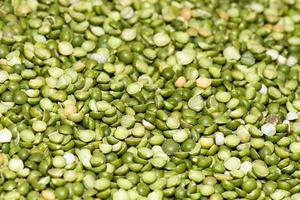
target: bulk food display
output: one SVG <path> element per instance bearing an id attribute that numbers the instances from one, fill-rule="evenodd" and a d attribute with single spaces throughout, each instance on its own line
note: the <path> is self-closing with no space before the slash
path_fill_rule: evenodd
<path id="1" fill-rule="evenodd" d="M 294 0 L 57 0 L 1 0 L 0 5 L 0 199 L 7 200 L 93 200 L 166 200 L 170 199 L 191 200 L 233 200 L 237 199 L 254 200 L 300 200 L 300 88 L 300 0 Z"/>

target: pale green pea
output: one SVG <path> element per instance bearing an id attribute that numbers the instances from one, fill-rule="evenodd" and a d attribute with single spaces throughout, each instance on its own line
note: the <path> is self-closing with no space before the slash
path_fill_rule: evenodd
<path id="1" fill-rule="evenodd" d="M 106 154 L 111 152 L 112 150 L 112 145 L 104 143 L 100 143 L 99 145 L 99 149 L 100 149 L 102 153 Z"/>
<path id="2" fill-rule="evenodd" d="M 169 37 L 166 33 L 162 32 L 158 33 L 157 33 L 153 36 L 153 40 L 155 44 L 155 45 L 159 46 L 159 47 L 167 45 L 171 41 Z"/>
<path id="3" fill-rule="evenodd" d="M 236 108 L 239 104 L 239 99 L 235 98 L 234 98 L 230 99 L 230 100 L 226 105 L 227 108 L 232 109 Z"/>
<path id="4" fill-rule="evenodd" d="M 125 29 L 122 31 L 121 38 L 126 41 L 131 41 L 135 39 L 137 35 L 137 33 L 135 29 Z"/>
<path id="5" fill-rule="evenodd" d="M 299 111 L 300 111 L 300 100 L 297 99 L 292 102 L 293 107 Z"/>
<path id="6" fill-rule="evenodd" d="M 253 168 L 253 173 L 259 177 L 260 178 L 266 177 L 269 173 L 268 167 L 267 167 L 263 161 L 261 162 L 257 162 L 259 161 L 255 162 L 254 161 Z"/>
<path id="7" fill-rule="evenodd" d="M 231 46 L 230 46 L 226 48 L 225 48 L 223 52 L 223 54 L 227 61 L 228 60 L 239 60 L 241 57 L 240 53 L 235 47 Z"/>
<path id="8" fill-rule="evenodd" d="M 199 66 L 201 66 L 202 68 L 209 69 L 212 65 L 213 67 L 213 63 L 211 59 L 210 58 L 202 57 L 204 58 L 199 58 L 198 60 Z"/>
<path id="9" fill-rule="evenodd" d="M 265 144 L 264 140 L 261 138 L 251 138 L 251 146 L 256 149 L 258 149 L 262 148 Z"/>
<path id="10" fill-rule="evenodd" d="M 95 133 L 93 130 L 79 130 L 78 132 L 78 136 L 81 141 L 86 142 L 90 142 L 95 139 L 96 134 Z"/>
<path id="11" fill-rule="evenodd" d="M 260 78 L 258 74 L 254 72 L 249 72 L 251 73 L 247 73 L 245 77 L 245 80 L 250 83 L 254 83 L 260 81 Z"/>
<path id="12" fill-rule="evenodd" d="M 105 63 L 103 66 L 105 72 L 110 73 L 108 74 L 112 74 L 116 72 L 116 70 L 115 65 L 114 65 L 110 63 Z"/>
<path id="13" fill-rule="evenodd" d="M 226 199 L 235 199 L 239 196 L 238 195 L 235 191 L 224 191 L 226 192 L 222 192 L 222 197 Z"/>
<path id="14" fill-rule="evenodd" d="M 126 89 L 126 91 L 130 94 L 135 94 L 141 91 L 142 87 L 139 83 L 132 83 L 128 85 Z"/>
<path id="15" fill-rule="evenodd" d="M 216 93 L 216 98 L 219 102 L 226 103 L 231 99 L 231 94 L 228 92 L 222 91 L 220 91 Z"/>
<path id="16" fill-rule="evenodd" d="M 258 53 L 256 54 L 262 53 L 266 50 L 265 49 L 258 41 L 248 40 L 246 44 L 248 49 L 253 53 Z"/>
<path id="17" fill-rule="evenodd" d="M 154 190 L 153 192 L 149 193 L 148 198 L 148 200 L 162 200 L 164 195 L 163 196 L 163 192 L 160 190 Z"/>
<path id="18" fill-rule="evenodd" d="M 27 142 L 31 143 L 34 142 L 35 138 L 35 136 L 32 130 L 26 129 L 24 130 L 23 130 L 20 132 L 20 136 L 21 140 L 25 141 L 23 142 Z"/>
<path id="19" fill-rule="evenodd" d="M 205 177 L 205 176 L 201 171 L 195 170 L 190 170 L 188 175 L 189 179 L 196 182 L 197 183 L 198 183 L 202 182 Z"/>
<path id="20" fill-rule="evenodd" d="M 156 57 L 156 51 L 153 49 L 149 48 L 145 48 L 143 51 L 143 53 L 147 58 L 151 59 L 155 59 Z"/>
<path id="21" fill-rule="evenodd" d="M 114 137 L 117 139 L 122 140 L 126 139 L 129 135 L 129 131 L 124 127 L 120 126 L 119 128 L 118 126 L 114 133 Z"/>
<path id="22" fill-rule="evenodd" d="M 241 118 L 243 116 L 245 111 L 244 108 L 241 107 L 237 107 L 236 109 L 230 112 L 230 117 L 237 119 L 237 118 Z"/>
<path id="23" fill-rule="evenodd" d="M 38 120 L 37 120 L 33 122 L 32 127 L 34 131 L 38 132 L 42 132 L 46 130 L 47 126 L 46 122 Z"/>
<path id="24" fill-rule="evenodd" d="M 175 32 L 175 39 L 176 41 L 184 44 L 188 42 L 189 38 L 189 37 L 188 33 L 184 32 Z"/>
<path id="25" fill-rule="evenodd" d="M 175 129 L 179 128 L 180 124 L 180 122 L 178 118 L 174 117 L 169 117 L 166 122 L 166 125 L 171 129 Z"/>
<path id="26" fill-rule="evenodd" d="M 35 48 L 35 55 L 39 58 L 43 60 L 49 59 L 51 56 L 51 54 L 49 50 L 45 48 L 39 47 L 37 48 Z"/>
<path id="27" fill-rule="evenodd" d="M 131 115 L 126 115 L 122 116 L 122 117 L 120 122 L 123 127 L 129 128 L 133 126 L 135 122 L 135 117 Z"/>
<path id="28" fill-rule="evenodd" d="M 203 109 L 204 105 L 204 103 L 202 97 L 200 95 L 197 95 L 193 96 L 193 97 L 189 99 L 188 104 L 189 107 L 193 110 L 197 112 L 201 111 Z"/>
<path id="29" fill-rule="evenodd" d="M 264 77 L 266 77 L 268 79 L 275 79 L 277 77 L 277 73 L 276 69 L 273 65 L 269 65 L 264 69 L 263 73 Z"/>
<path id="30" fill-rule="evenodd" d="M 218 158 L 222 160 L 228 160 L 231 156 L 231 152 L 227 149 L 220 149 L 217 155 L 218 155 Z"/>
<path id="31" fill-rule="evenodd" d="M 154 183 L 150 185 L 150 189 L 153 190 L 159 190 L 165 188 L 165 187 L 167 183 L 167 182 L 166 178 L 161 178 L 157 179 Z"/>
<path id="32" fill-rule="evenodd" d="M 8 72 L 4 71 L 5 70 L 0 70 L 0 82 L 1 84 L 5 82 L 5 81 L 9 79 L 9 75 Z"/>
<path id="33" fill-rule="evenodd" d="M 200 186 L 199 184 L 200 193 L 204 196 L 209 196 L 214 193 L 214 189 L 212 185 L 205 185 L 201 184 Z"/>
<path id="34" fill-rule="evenodd" d="M 128 6 L 122 9 L 120 15 L 121 13 L 121 17 L 125 19 L 129 19 L 133 17 L 134 15 L 134 11 L 132 7 Z"/>
<path id="35" fill-rule="evenodd" d="M 194 50 L 192 49 L 187 49 L 189 48 L 185 49 L 181 51 L 177 51 L 175 57 L 176 55 L 176 59 L 179 64 L 183 65 L 187 65 L 191 63 L 192 63 L 195 58 L 196 54 Z"/>
<path id="36" fill-rule="evenodd" d="M 282 97 L 281 93 L 277 88 L 273 87 L 269 87 L 268 89 L 268 93 L 270 96 L 270 97 L 274 99 L 278 99 Z"/>
<path id="37" fill-rule="evenodd" d="M 55 156 L 52 161 L 53 166 L 57 168 L 62 168 L 66 165 L 66 161 L 64 157 L 62 156 Z"/>
<path id="38" fill-rule="evenodd" d="M 167 180 L 167 185 L 168 189 L 169 187 L 173 187 L 179 185 L 181 181 L 180 177 L 177 175 L 174 175 L 170 176 Z"/>
<path id="39" fill-rule="evenodd" d="M 175 130 L 175 131 L 172 136 L 175 142 L 181 143 L 185 141 L 188 137 L 188 136 L 187 132 L 183 129 L 181 130 Z"/>
<path id="40" fill-rule="evenodd" d="M 260 130 L 256 127 L 252 125 L 249 127 L 249 131 L 252 136 L 256 137 L 260 137 L 264 134 L 260 131 L 262 130 Z"/>
<path id="41" fill-rule="evenodd" d="M 225 144 L 230 147 L 236 147 L 240 142 L 240 138 L 236 135 L 229 135 L 225 137 Z"/>
<path id="42" fill-rule="evenodd" d="M 152 150 L 145 147 L 142 147 L 138 149 L 138 151 L 141 156 L 141 157 L 149 159 L 150 158 L 153 156 L 153 151 Z"/>
<path id="43" fill-rule="evenodd" d="M 247 87 L 245 93 L 245 95 L 246 99 L 250 100 L 255 98 L 256 94 L 256 91 L 254 87 Z"/>
<path id="44" fill-rule="evenodd" d="M 232 73 L 232 77 L 236 80 L 243 80 L 245 77 L 244 73 L 240 71 L 236 70 L 233 70 Z"/>
<path id="45" fill-rule="evenodd" d="M 121 188 L 127 190 L 131 189 L 133 185 L 132 184 L 130 181 L 124 178 L 119 178 L 117 181 L 117 185 Z"/>
<path id="46" fill-rule="evenodd" d="M 231 171 L 238 170 L 240 168 L 241 164 L 241 162 L 239 158 L 235 157 L 232 157 L 230 158 L 224 162 L 224 164 L 225 168 Z"/>
<path id="47" fill-rule="evenodd" d="M 246 116 L 245 119 L 246 123 L 253 124 L 257 122 L 258 118 L 256 115 L 250 114 Z"/>
<path id="48" fill-rule="evenodd" d="M 166 159 L 163 158 L 159 156 L 154 156 L 152 160 L 151 159 L 151 164 L 155 167 L 161 169 L 159 168 L 163 168 L 166 164 L 167 163 Z"/>
<path id="49" fill-rule="evenodd" d="M 81 44 L 82 49 L 86 51 L 86 52 L 90 52 L 94 50 L 96 46 L 95 42 L 90 40 L 85 40 L 87 41 L 84 41 L 82 45 Z"/>
<path id="50" fill-rule="evenodd" d="M 116 49 L 119 48 L 122 43 L 122 40 L 118 39 L 120 38 L 114 37 L 110 37 L 107 43 L 108 43 L 108 44 L 112 49 Z"/>
<path id="51" fill-rule="evenodd" d="M 47 98 L 42 98 L 44 99 L 41 99 L 40 103 L 39 103 L 41 108 L 44 110 L 51 111 L 53 108 L 53 104 L 51 100 Z"/>
<path id="52" fill-rule="evenodd" d="M 153 145 L 158 145 L 162 143 L 163 143 L 164 139 L 164 136 L 162 135 L 156 135 L 152 136 L 149 140 L 149 143 Z"/>
<path id="53" fill-rule="evenodd" d="M 21 159 L 15 158 L 13 158 L 9 160 L 8 164 L 8 168 L 13 171 L 16 172 L 17 172 L 23 169 L 24 167 L 23 161 Z"/>
<path id="54" fill-rule="evenodd" d="M 58 44 L 58 49 L 59 53 L 61 53 L 63 55 L 67 56 L 72 54 L 73 52 L 73 48 L 72 44 L 66 41 L 63 41 Z"/>
<path id="55" fill-rule="evenodd" d="M 218 66 L 214 65 L 210 67 L 209 66 L 208 70 L 210 74 L 211 74 L 213 78 L 220 78 L 221 74 L 221 68 Z"/>
<path id="56" fill-rule="evenodd" d="M 149 184 L 154 183 L 157 179 L 156 173 L 153 171 L 146 171 L 144 172 L 143 172 L 141 177 L 144 183 L 145 182 L 147 184 Z"/>
<path id="57" fill-rule="evenodd" d="M 127 191 L 123 189 L 120 189 L 114 193 L 113 196 L 113 200 L 130 200 L 129 195 Z"/>
<path id="58" fill-rule="evenodd" d="M 145 134 L 145 127 L 140 124 L 136 124 L 131 131 L 133 136 L 138 137 L 143 137 Z"/>
<path id="59" fill-rule="evenodd" d="M 75 47 L 73 51 L 73 55 L 78 58 L 82 58 L 82 57 L 86 56 L 87 53 L 83 48 L 79 47 Z"/>
<path id="60" fill-rule="evenodd" d="M 289 148 L 292 153 L 300 153 L 300 142 L 294 142 L 290 144 Z"/>

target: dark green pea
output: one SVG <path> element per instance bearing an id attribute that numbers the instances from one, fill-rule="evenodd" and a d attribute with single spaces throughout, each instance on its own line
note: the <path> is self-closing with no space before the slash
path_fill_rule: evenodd
<path id="1" fill-rule="evenodd" d="M 84 191 L 84 187 L 82 183 L 78 182 L 74 183 L 72 185 L 72 190 L 73 194 L 77 196 L 81 196 L 82 195 Z"/>
<path id="2" fill-rule="evenodd" d="M 182 143 L 181 148 L 183 151 L 188 152 L 192 151 L 194 148 L 196 144 L 196 142 L 190 138 L 188 139 Z"/>
<path id="3" fill-rule="evenodd" d="M 231 130 L 235 130 L 239 127 L 241 123 L 239 121 L 235 120 L 234 121 L 228 122 L 226 123 L 226 127 L 230 129 Z"/>
<path id="4" fill-rule="evenodd" d="M 52 15 L 59 15 L 59 5 L 57 4 L 51 4 L 53 5 L 49 6 L 48 13 Z"/>
<path id="5" fill-rule="evenodd" d="M 18 191 L 21 195 L 25 196 L 29 191 L 30 190 L 30 186 L 28 182 L 24 181 L 18 186 Z"/>
<path id="6" fill-rule="evenodd" d="M 222 180 L 221 183 L 222 187 L 226 190 L 232 190 L 236 187 L 235 186 L 232 182 L 226 180 Z"/>
<path id="7" fill-rule="evenodd" d="M 48 161 L 44 160 L 39 163 L 39 167 L 38 168 L 40 172 L 44 175 L 46 175 L 49 168 L 51 166 Z"/>
<path id="8" fill-rule="evenodd" d="M 9 47 L 5 44 L 0 44 L 0 58 L 5 58 L 8 53 L 10 52 Z"/>
<path id="9" fill-rule="evenodd" d="M 27 196 L 27 199 L 30 200 L 39 200 L 40 198 L 40 196 L 39 192 L 35 191 L 30 191 Z"/>
<path id="10" fill-rule="evenodd" d="M 242 189 L 247 192 L 249 193 L 250 192 L 256 188 L 257 186 L 257 184 L 255 180 L 253 179 L 245 179 L 247 180 L 243 181 L 242 185 Z"/>
<path id="11" fill-rule="evenodd" d="M 175 193 L 175 197 L 178 199 L 184 199 L 186 197 L 187 193 L 187 191 L 182 187 L 177 187 Z"/>
<path id="12" fill-rule="evenodd" d="M 17 104 L 25 104 L 27 102 L 28 98 L 26 94 L 24 93 L 26 92 L 20 91 L 16 91 L 13 95 L 13 101 Z"/>
<path id="13" fill-rule="evenodd" d="M 180 145 L 173 140 L 171 139 L 167 139 L 167 140 L 163 142 L 162 147 L 162 149 L 166 154 L 171 155 L 172 155 L 179 150 L 180 146 Z"/>
<path id="14" fill-rule="evenodd" d="M 137 191 L 139 194 L 139 195 L 143 196 L 147 196 L 150 192 L 150 188 L 145 184 L 143 183 L 139 183 L 137 186 Z"/>
<path id="15" fill-rule="evenodd" d="M 10 144 L 8 143 L 4 144 L 3 144 L 1 148 L 1 149 L 3 153 L 8 154 L 10 150 Z"/>
<path id="16" fill-rule="evenodd" d="M 162 76 L 166 79 L 169 80 L 173 78 L 175 74 L 174 70 L 170 67 L 165 68 L 162 72 Z"/>
<path id="17" fill-rule="evenodd" d="M 264 161 L 265 161 L 267 165 L 277 165 L 279 163 L 280 159 L 276 154 L 271 154 L 273 155 L 267 155 L 264 157 Z"/>
<path id="18" fill-rule="evenodd" d="M 298 184 L 296 185 L 289 190 L 290 192 L 294 194 L 295 193 L 299 193 L 300 191 L 300 184 Z"/>
<path id="19" fill-rule="evenodd" d="M 15 91 L 20 89 L 20 87 L 19 83 L 18 83 L 14 81 L 10 81 L 8 85 L 8 89 L 11 91 Z"/>
<path id="20" fill-rule="evenodd" d="M 2 101 L 7 102 L 13 102 L 13 93 L 11 91 L 7 91 L 3 93 L 2 93 L 1 97 Z"/>
<path id="21" fill-rule="evenodd" d="M 176 172 L 179 174 L 180 174 L 186 171 L 186 167 L 185 163 L 180 163 L 182 164 L 177 165 L 174 170 Z"/>
<path id="22" fill-rule="evenodd" d="M 139 53 L 141 53 L 144 49 L 145 47 L 143 43 L 138 41 L 135 41 L 131 43 L 131 47 L 132 51 Z"/>
<path id="23" fill-rule="evenodd" d="M 212 164 L 212 159 L 211 157 L 207 157 L 201 156 L 198 158 L 198 162 L 197 164 L 199 167 L 204 169 L 208 167 Z"/>
<path id="24" fill-rule="evenodd" d="M 240 197 L 246 197 L 247 194 L 248 193 L 243 190 L 237 187 L 233 190 L 236 192 L 237 192 Z"/>
<path id="25" fill-rule="evenodd" d="M 12 191 L 15 187 L 16 189 L 16 182 L 12 180 L 10 180 L 6 181 L 3 185 L 3 189 L 6 191 Z"/>
<path id="26" fill-rule="evenodd" d="M 13 66 L 14 70 L 15 73 L 20 74 L 21 74 L 21 73 L 25 68 L 25 66 L 21 64 L 17 64 Z"/>
<path id="27" fill-rule="evenodd" d="M 212 170 L 217 173 L 224 173 L 225 171 L 225 167 L 223 163 L 223 162 L 218 161 L 216 162 L 212 165 Z"/>
<path id="28" fill-rule="evenodd" d="M 277 184 L 277 188 L 280 189 L 284 190 L 288 190 L 292 187 L 291 186 L 288 182 L 284 181 L 278 181 Z"/>
<path id="29" fill-rule="evenodd" d="M 69 192 L 67 188 L 63 187 L 59 187 L 55 189 L 55 195 L 59 200 L 63 200 L 68 198 L 69 194 Z"/>
<path id="30" fill-rule="evenodd" d="M 106 155 L 107 162 L 112 162 L 118 159 L 118 156 L 113 152 L 110 153 Z"/>
<path id="31" fill-rule="evenodd" d="M 26 160 L 29 156 L 30 154 L 28 149 L 24 148 L 22 148 L 22 149 L 17 152 L 19 153 L 17 153 L 19 158 L 23 160 Z"/>
<path id="32" fill-rule="evenodd" d="M 61 41 L 71 41 L 73 37 L 73 31 L 66 27 L 62 28 L 62 29 L 60 33 L 59 38 Z"/>
<path id="33" fill-rule="evenodd" d="M 164 196 L 169 197 L 173 196 L 176 190 L 174 187 L 170 187 L 172 188 L 168 188 L 163 191 Z"/>
<path id="34" fill-rule="evenodd" d="M 277 183 L 273 181 L 268 181 L 264 184 L 263 185 L 263 191 L 268 195 L 272 194 L 276 189 L 277 187 Z"/>
<path id="35" fill-rule="evenodd" d="M 128 64 L 132 63 L 133 59 L 133 55 L 132 52 L 131 52 L 127 50 L 123 50 L 119 52 L 118 57 L 120 61 L 126 64 Z"/>
<path id="36" fill-rule="evenodd" d="M 76 47 L 80 47 L 84 41 L 84 37 L 81 35 L 75 35 L 73 38 L 72 43 L 71 41 L 72 45 L 72 46 Z"/>
<path id="37" fill-rule="evenodd" d="M 203 126 L 205 127 L 209 127 L 213 125 L 213 121 L 212 118 L 206 115 L 203 115 L 205 116 L 201 116 L 198 120 L 198 123 Z"/>
<path id="38" fill-rule="evenodd" d="M 246 196 L 247 198 L 248 199 L 253 200 L 257 199 L 260 195 L 261 194 L 261 190 L 257 188 L 258 189 L 256 189 L 251 192 Z"/>
<path id="39" fill-rule="evenodd" d="M 126 179 L 130 181 L 131 183 L 135 185 L 139 183 L 139 179 L 140 179 L 138 174 L 134 172 L 128 172 L 126 175 Z"/>

